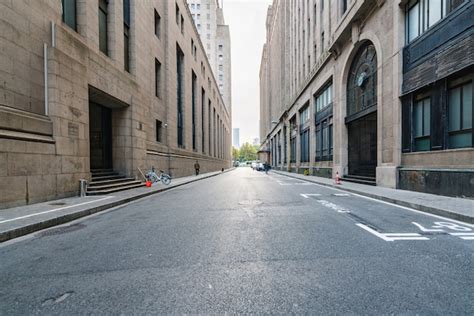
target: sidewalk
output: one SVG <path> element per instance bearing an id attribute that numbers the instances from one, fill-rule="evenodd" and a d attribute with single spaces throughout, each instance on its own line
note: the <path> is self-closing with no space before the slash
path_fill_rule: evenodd
<path id="1" fill-rule="evenodd" d="M 196 176 L 191 176 L 173 179 L 170 185 L 166 186 L 160 183 L 148 188 L 144 186 L 139 188 L 114 193 L 110 195 L 106 195 L 66 198 L 58 200 L 0 210 L 0 243 L 15 238 L 47 228 L 69 222 L 82 217 L 86 216 L 112 208 L 145 197 L 200 180 L 216 176 L 223 173 L 221 171 L 217 171 Z M 223 171 L 228 172 L 234 168 Z"/>
<path id="2" fill-rule="evenodd" d="M 334 179 L 325 178 L 313 176 L 308 176 L 276 170 L 270 172 L 322 185 L 339 189 L 403 206 L 412 208 L 420 211 L 442 216 L 453 219 L 473 224 L 474 222 L 474 200 L 468 199 L 448 197 L 424 193 L 374 186 L 365 185 L 343 181 L 341 185 L 336 185 Z"/>

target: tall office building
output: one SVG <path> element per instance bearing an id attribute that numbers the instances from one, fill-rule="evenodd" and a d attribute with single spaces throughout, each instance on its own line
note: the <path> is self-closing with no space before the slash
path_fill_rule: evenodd
<path id="1" fill-rule="evenodd" d="M 238 128 L 233 128 L 233 147 L 238 148 L 240 147 L 240 129 Z"/>
<path id="2" fill-rule="evenodd" d="M 219 89 L 227 109 L 231 112 L 232 105 L 231 96 L 231 60 L 230 37 L 229 26 L 225 24 L 223 12 L 223 0 L 187 0 L 190 9 L 198 32 L 207 55 L 210 64 L 218 83 Z"/>

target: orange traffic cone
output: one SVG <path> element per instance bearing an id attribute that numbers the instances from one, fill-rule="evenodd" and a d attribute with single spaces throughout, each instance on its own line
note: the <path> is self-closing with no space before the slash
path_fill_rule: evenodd
<path id="1" fill-rule="evenodd" d="M 335 183 L 338 185 L 342 184 L 341 183 L 340 179 L 339 174 L 337 171 L 336 174 Z"/>

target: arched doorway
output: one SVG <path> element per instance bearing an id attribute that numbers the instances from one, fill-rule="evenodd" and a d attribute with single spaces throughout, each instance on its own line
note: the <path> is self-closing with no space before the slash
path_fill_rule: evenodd
<path id="1" fill-rule="evenodd" d="M 367 41 L 360 47 L 353 60 L 348 77 L 347 88 L 347 114 L 345 120 L 348 130 L 348 169 L 349 175 L 375 178 L 376 174 L 377 158 L 377 59 L 375 47 L 372 43 Z"/>

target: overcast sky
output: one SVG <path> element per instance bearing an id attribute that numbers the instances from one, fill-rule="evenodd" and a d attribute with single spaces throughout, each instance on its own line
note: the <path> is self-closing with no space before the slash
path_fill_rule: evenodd
<path id="1" fill-rule="evenodd" d="M 240 128 L 240 144 L 247 142 L 252 142 L 254 137 L 259 137 L 259 73 L 262 49 L 265 39 L 265 24 L 267 8 L 271 4 L 272 0 L 224 0 L 223 6 L 226 24 L 230 26 L 232 62 L 232 104 L 233 110 L 232 117 L 233 128 Z"/>

